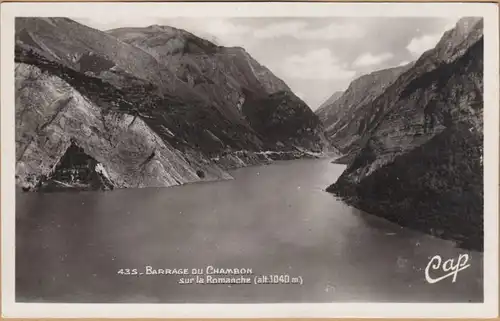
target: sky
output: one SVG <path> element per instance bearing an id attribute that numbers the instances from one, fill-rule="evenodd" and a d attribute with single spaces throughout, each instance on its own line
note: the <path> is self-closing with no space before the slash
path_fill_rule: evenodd
<path id="1" fill-rule="evenodd" d="M 434 47 L 445 31 L 452 28 L 460 17 L 402 17 L 386 18 L 348 17 L 266 18 L 173 18 L 129 17 L 125 19 L 112 19 L 105 21 L 89 18 L 80 18 L 75 20 L 88 26 L 102 30 L 124 27 L 144 27 L 157 24 L 171 26 L 183 29 L 222 46 L 241 46 L 259 62 L 271 70 L 275 75 L 284 80 L 297 96 L 301 98 L 314 110 L 335 92 L 346 90 L 351 81 L 362 75 L 378 70 L 403 65 L 417 59 L 425 51 Z"/>

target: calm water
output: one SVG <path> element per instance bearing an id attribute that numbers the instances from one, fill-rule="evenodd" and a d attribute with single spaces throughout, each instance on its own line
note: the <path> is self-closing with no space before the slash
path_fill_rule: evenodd
<path id="1" fill-rule="evenodd" d="M 456 248 L 452 242 L 437 239 L 393 224 L 345 205 L 323 189 L 336 180 L 344 168 L 324 159 L 280 162 L 267 166 L 250 167 L 233 171 L 236 180 L 159 189 L 122 190 L 106 192 L 58 193 L 48 194 L 24 193 L 17 196 L 16 273 L 16 292 L 18 301 L 81 302 L 222 302 L 364 302 L 473 302 L 482 301 L 482 254 Z M 227 268 L 252 268 L 254 275 L 269 274 L 285 274 L 302 278 L 303 284 L 263 285 L 178 285 L 179 276 L 156 275 L 126 276 L 117 273 L 121 268 L 137 269 L 142 273 L 146 265 L 164 269 L 203 268 L 209 265 Z M 435 284 L 425 282 L 424 271 L 431 257 L 437 254 L 448 260 L 464 253 L 471 255 L 470 267 L 458 273 L 456 283 L 449 278 Z"/>

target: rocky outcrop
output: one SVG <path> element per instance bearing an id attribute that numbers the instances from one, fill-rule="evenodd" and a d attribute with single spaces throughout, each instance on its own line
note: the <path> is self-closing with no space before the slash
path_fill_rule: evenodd
<path id="1" fill-rule="evenodd" d="M 42 191 L 55 191 L 63 189 L 74 190 L 109 190 L 114 188 L 113 182 L 111 182 L 110 178 L 102 164 L 98 162 L 92 157 L 86 154 L 84 150 L 78 146 L 75 142 L 72 142 L 48 178 L 45 179 L 42 177 L 39 182 L 37 188 Z"/>
<path id="2" fill-rule="evenodd" d="M 483 173 L 482 166 L 483 144 L 483 56 L 482 19 L 461 19 L 453 30 L 447 32 L 435 48 L 427 52 L 382 95 L 373 102 L 375 110 L 385 103 L 385 112 L 363 137 L 364 143 L 360 151 L 335 184 L 326 189 L 344 197 L 346 201 L 368 212 L 382 216 L 398 223 L 428 232 L 441 237 L 455 240 L 465 247 L 481 249 L 483 237 Z"/>
<path id="3" fill-rule="evenodd" d="M 170 186 L 196 181 L 231 178 L 224 170 L 268 161 L 266 157 L 232 158 L 218 164 L 213 160 L 242 151 L 257 155 L 269 151 L 284 152 L 299 157 L 322 150 L 325 144 L 320 123 L 308 106 L 297 98 L 282 81 L 254 60 L 242 48 L 223 48 L 179 30 L 172 34 L 167 27 L 151 27 L 158 39 L 141 43 L 127 39 L 120 40 L 113 35 L 84 26 L 66 18 L 16 18 L 16 43 L 17 183 L 26 190 L 36 189 L 44 184 L 52 187 L 62 185 L 96 186 L 81 177 L 98 177 L 93 174 L 96 167 L 108 174 L 105 186 L 122 187 Z M 63 170 L 58 167 L 67 150 L 74 145 L 87 157 L 92 166 L 85 169 L 76 181 L 68 181 L 66 173 L 77 173 L 65 166 Z M 278 121 L 275 125 L 287 133 L 270 129 L 269 119 L 260 119 L 247 106 L 257 99 L 267 99 L 267 105 Z M 293 115 L 308 115 L 303 122 Z M 274 100 L 274 94 L 284 98 Z M 66 180 L 57 179 L 62 174 Z"/>
<path id="4" fill-rule="evenodd" d="M 205 180 L 230 178 L 231 177 L 201 154 L 193 150 L 191 154 L 181 152 L 159 137 L 142 119 L 118 110 L 109 109 L 97 99 L 93 101 L 74 89 L 72 85 L 61 78 L 47 72 L 46 68 L 19 62 L 16 65 L 16 155 L 17 161 L 16 174 L 17 184 L 27 190 L 37 189 L 45 180 L 57 177 L 58 165 L 71 147 L 76 146 L 86 155 L 94 160 L 93 170 L 99 167 L 114 187 L 170 186 L 201 180 L 195 172 L 200 169 L 206 173 Z M 69 70 L 58 66 L 58 70 L 67 77 L 71 77 L 71 73 L 66 74 Z M 106 91 L 107 97 L 119 101 L 119 97 L 114 97 L 113 92 Z M 64 167 L 70 171 L 71 167 L 66 161 Z M 79 162 L 75 162 L 75 171 L 80 166 Z M 86 92 L 89 96 L 93 94 Z"/>

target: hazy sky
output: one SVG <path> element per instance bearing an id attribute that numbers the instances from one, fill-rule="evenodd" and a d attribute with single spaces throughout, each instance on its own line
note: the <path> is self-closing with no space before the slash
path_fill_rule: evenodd
<path id="1" fill-rule="evenodd" d="M 181 28 L 221 45 L 243 47 L 258 61 L 287 83 L 293 91 L 314 109 L 336 91 L 344 91 L 353 79 L 370 72 L 407 63 L 418 58 L 423 52 L 433 47 L 445 31 L 452 28 L 459 18 L 418 18 L 414 17 L 400 18 L 366 18 L 362 17 L 350 18 L 339 17 L 323 18 L 163 18 L 138 17 L 106 21 L 80 18 L 75 20 L 97 29 L 104 30 L 121 27 L 143 27 L 156 24 Z"/>

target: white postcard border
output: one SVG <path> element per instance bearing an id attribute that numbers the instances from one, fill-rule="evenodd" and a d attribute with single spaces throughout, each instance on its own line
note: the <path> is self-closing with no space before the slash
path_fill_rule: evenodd
<path id="1" fill-rule="evenodd" d="M 236 2 L 202 3 L 74 3 L 1 3 L 1 108 L 0 112 L 1 148 L 1 171 L 2 273 L 2 313 L 4 317 L 38 318 L 43 317 L 65 318 L 74 317 L 139 318 L 158 317 L 188 318 L 267 317 L 454 317 L 498 317 L 498 218 L 499 110 L 499 57 L 498 6 L 493 3 L 285 3 L 240 3 Z M 342 16 L 355 17 L 375 17 L 408 16 L 435 17 L 484 16 L 484 208 L 485 212 L 484 265 L 484 302 L 459 304 L 382 303 L 252 304 L 82 304 L 16 303 L 14 294 L 15 278 L 14 262 L 15 248 L 15 184 L 14 77 L 14 17 L 19 16 L 61 16 L 76 18 L 90 16 L 110 19 L 110 11 L 114 18 L 141 15 L 155 17 L 314 17 Z"/>

